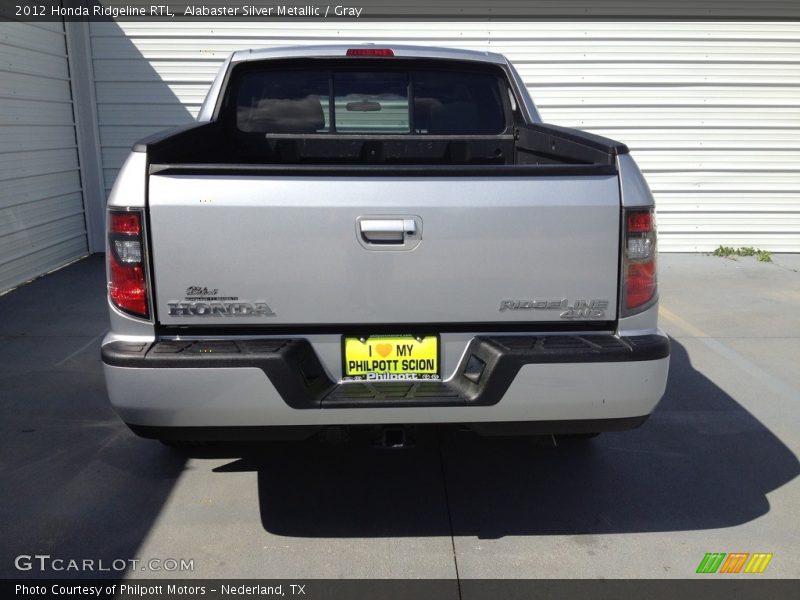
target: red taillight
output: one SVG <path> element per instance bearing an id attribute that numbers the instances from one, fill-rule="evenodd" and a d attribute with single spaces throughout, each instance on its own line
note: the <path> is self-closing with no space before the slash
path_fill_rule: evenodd
<path id="1" fill-rule="evenodd" d="M 109 213 L 109 233 L 128 234 L 141 234 L 141 227 L 140 216 L 138 212 L 129 212 L 113 212 Z"/>
<path id="2" fill-rule="evenodd" d="M 110 299 L 119 309 L 137 316 L 147 318 L 149 315 L 147 289 L 143 256 L 142 221 L 141 212 L 111 210 L 108 215 L 108 246 L 107 250 L 108 272 L 108 290 Z"/>
<path id="3" fill-rule="evenodd" d="M 656 233 L 652 209 L 626 211 L 623 252 L 623 316 L 631 315 L 645 308 L 655 296 L 657 288 L 656 267 Z"/>
<path id="4" fill-rule="evenodd" d="M 147 316 L 147 298 L 146 287 L 143 269 L 141 265 L 129 266 L 122 266 L 112 255 L 109 261 L 110 271 L 109 294 L 115 305 L 124 310 L 143 316 Z"/>
<path id="5" fill-rule="evenodd" d="M 628 233 L 644 233 L 652 231 L 653 228 L 652 223 L 652 216 L 650 212 L 632 212 L 628 214 L 628 220 L 627 229 Z"/>
<path id="6" fill-rule="evenodd" d="M 626 282 L 626 308 L 631 309 L 641 306 L 647 302 L 653 297 L 656 287 L 655 267 L 654 260 L 646 263 L 633 263 L 628 265 L 628 270 Z"/>
<path id="7" fill-rule="evenodd" d="M 393 57 L 394 54 L 393 50 L 385 48 L 352 48 L 347 50 L 346 56 L 353 57 Z"/>

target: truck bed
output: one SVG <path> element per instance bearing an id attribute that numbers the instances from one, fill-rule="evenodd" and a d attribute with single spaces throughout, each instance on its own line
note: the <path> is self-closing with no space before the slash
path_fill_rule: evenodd
<path id="1" fill-rule="evenodd" d="M 547 167 L 551 169 L 489 169 L 482 172 L 532 174 L 554 172 L 581 172 L 599 174 L 616 173 L 616 155 L 627 152 L 624 144 L 577 130 L 542 124 L 520 126 L 514 134 L 488 135 L 422 135 L 400 134 L 395 135 L 331 134 L 268 134 L 232 132 L 216 122 L 192 124 L 181 129 L 158 133 L 142 140 L 133 147 L 134 151 L 147 152 L 150 164 L 158 170 L 183 168 L 185 172 L 206 169 L 230 171 L 233 166 L 242 171 L 273 170 L 279 167 L 414 167 L 410 171 L 447 172 L 440 167 Z"/>

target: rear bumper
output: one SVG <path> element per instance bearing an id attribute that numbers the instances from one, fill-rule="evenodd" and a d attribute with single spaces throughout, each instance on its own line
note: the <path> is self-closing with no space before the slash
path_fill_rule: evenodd
<path id="1" fill-rule="evenodd" d="M 637 426 L 654 408 L 665 390 L 670 345 L 667 336 L 656 334 L 631 337 L 605 335 L 571 336 L 477 336 L 468 344 L 454 376 L 444 382 L 420 382 L 336 383 L 326 373 L 309 341 L 302 339 L 160 341 L 152 344 L 113 342 L 103 345 L 102 354 L 110 401 L 125 422 L 147 435 L 148 428 L 207 427 L 213 428 L 315 426 L 396 423 L 481 423 L 538 422 L 542 432 L 586 431 L 586 422 L 592 422 L 591 431 Z"/>

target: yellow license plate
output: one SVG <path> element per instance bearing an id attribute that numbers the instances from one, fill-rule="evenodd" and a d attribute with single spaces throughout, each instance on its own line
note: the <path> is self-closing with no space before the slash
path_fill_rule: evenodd
<path id="1" fill-rule="evenodd" d="M 412 335 L 375 335 L 358 337 L 345 337 L 343 344 L 343 370 L 344 380 L 404 380 L 409 379 L 440 380 L 439 365 L 439 340 L 437 335 L 416 336 Z"/>

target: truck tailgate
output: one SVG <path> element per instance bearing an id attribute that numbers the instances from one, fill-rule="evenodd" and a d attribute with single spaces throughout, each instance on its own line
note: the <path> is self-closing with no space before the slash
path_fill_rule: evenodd
<path id="1" fill-rule="evenodd" d="M 165 325 L 225 326 L 230 325 L 463 324 L 485 324 L 534 323 L 615 319 L 618 289 L 620 201 L 616 175 L 521 177 L 358 177 L 211 175 L 150 175 L 149 187 L 150 232 L 158 322 Z"/>

